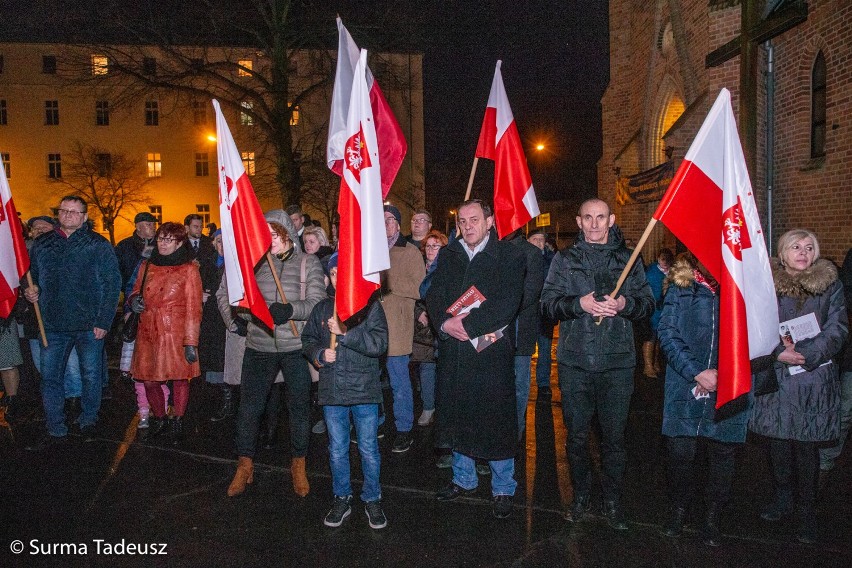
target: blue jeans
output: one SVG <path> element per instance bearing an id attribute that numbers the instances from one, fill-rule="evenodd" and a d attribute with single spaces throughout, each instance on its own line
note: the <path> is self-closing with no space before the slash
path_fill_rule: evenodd
<path id="1" fill-rule="evenodd" d="M 370 502 L 381 499 L 380 476 L 380 457 L 377 434 L 378 422 L 378 404 L 361 404 L 350 406 L 323 406 L 323 412 L 329 437 L 329 451 L 334 495 L 340 497 L 352 495 L 349 454 L 350 448 L 350 412 L 353 419 L 357 436 L 364 480 L 362 488 L 361 501 Z"/>
<path id="2" fill-rule="evenodd" d="M 616 501 L 620 499 L 622 482 L 626 463 L 625 432 L 630 402 L 634 385 L 633 379 L 634 367 L 604 371 L 588 371 L 559 363 L 559 384 L 562 395 L 563 420 L 568 433 L 567 452 L 575 494 L 586 496 L 590 495 L 592 467 L 588 441 L 592 419 L 596 412 L 600 426 L 601 482 L 604 501 Z"/>
<path id="3" fill-rule="evenodd" d="M 420 369 L 421 396 L 423 403 L 423 410 L 435 410 L 435 395 L 436 373 L 436 362 L 420 362 Z"/>
<path id="4" fill-rule="evenodd" d="M 80 372 L 79 360 L 76 349 L 72 349 L 66 365 L 64 378 L 65 398 L 81 397 L 82 393 L 82 380 Z M 31 351 L 35 365 L 41 374 L 41 349 L 42 345 L 40 339 L 30 339 L 29 342 Z"/>
<path id="5" fill-rule="evenodd" d="M 48 433 L 53 436 L 63 436 L 67 434 L 64 406 L 65 402 L 65 391 L 64 378 L 68 360 L 72 349 L 76 349 L 78 355 L 82 381 L 81 400 L 82 413 L 79 422 L 81 428 L 93 425 L 97 422 L 101 401 L 103 381 L 103 350 L 104 340 L 95 339 L 93 330 L 83 331 L 61 332 L 50 331 L 46 333 L 49 346 L 41 350 L 42 394 Z"/>
<path id="6" fill-rule="evenodd" d="M 488 461 L 492 474 L 492 495 L 514 495 L 517 484 L 513 477 L 514 473 L 514 458 L 509 459 Z M 452 456 L 453 482 L 460 487 L 467 490 L 475 489 L 478 485 L 478 479 L 474 459 L 453 450 Z"/>
<path id="7" fill-rule="evenodd" d="M 413 425 L 413 396 L 408 366 L 410 358 L 409 354 L 400 356 L 389 356 L 386 364 L 393 394 L 393 408 L 396 430 L 400 432 L 410 432 Z"/>
<path id="8" fill-rule="evenodd" d="M 516 355 L 514 359 L 515 378 L 517 409 L 518 429 L 519 437 L 521 437 L 525 429 L 526 419 L 526 413 L 529 396 L 531 377 L 531 356 Z"/>
<path id="9" fill-rule="evenodd" d="M 550 386 L 550 380 L 552 360 L 551 353 L 553 338 L 545 335 L 539 335 L 537 341 L 538 356 L 536 366 L 536 382 L 538 388 Z"/>

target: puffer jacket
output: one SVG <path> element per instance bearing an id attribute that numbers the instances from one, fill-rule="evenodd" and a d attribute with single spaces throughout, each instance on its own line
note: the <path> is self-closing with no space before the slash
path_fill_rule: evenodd
<path id="1" fill-rule="evenodd" d="M 380 380 L 381 373 L 379 357 L 388 350 L 388 327 L 383 309 L 376 293 L 371 300 L 364 321 L 349 328 L 343 336 L 338 337 L 336 352 L 337 360 L 333 363 L 324 362 L 323 351 L 330 346 L 330 333 L 327 322 L 333 312 L 334 298 L 326 298 L 315 306 L 302 335 L 303 353 L 319 370 L 318 401 L 319 405 L 336 405 L 343 406 L 380 403 L 382 399 Z"/>
<path id="2" fill-rule="evenodd" d="M 840 396 L 839 365 L 833 359 L 840 354 L 848 334 L 848 323 L 843 288 L 839 280 L 836 267 L 828 260 L 818 258 L 810 268 L 795 275 L 789 275 L 777 260 L 773 260 L 773 274 L 778 300 L 779 318 L 782 322 L 811 313 L 815 315 L 821 331 L 817 336 L 797 342 L 794 349 L 805 357 L 804 372 L 791 376 L 787 365 L 778 361 L 777 356 L 785 349 L 780 341 L 773 354 L 774 365 L 765 372 L 775 372 L 780 390 L 756 398 L 751 422 L 749 428 L 756 433 L 775 438 L 816 442 L 838 439 L 840 427 Z"/>
<path id="3" fill-rule="evenodd" d="M 289 234 L 294 248 L 293 252 L 284 262 L 272 254 L 272 263 L 281 283 L 287 302 L 293 306 L 293 314 L 291 319 L 295 324 L 298 335 L 294 335 L 289 321 L 270 329 L 262 322 L 254 318 L 249 321 L 246 347 L 261 352 L 290 352 L 302 350 L 300 334 L 314 306 L 326 296 L 324 276 L 320 261 L 316 256 L 302 252 L 296 239 L 291 238 L 296 233 L 291 220 L 283 209 L 268 211 L 265 215 L 267 222 L 276 222 L 283 226 Z M 275 302 L 283 303 L 268 263 L 264 257 L 255 268 L 255 276 L 260 291 L 268 306 Z M 225 278 L 216 295 L 227 302 L 228 292 Z M 301 299 L 301 276 L 303 258 L 305 263 L 305 298 Z"/>
<path id="4" fill-rule="evenodd" d="M 709 398 L 696 399 L 691 391 L 698 384 L 694 378 L 703 371 L 709 369 L 718 369 L 719 323 L 719 297 L 705 286 L 696 283 L 692 267 L 686 262 L 680 261 L 672 267 L 666 280 L 669 285 L 665 297 L 658 328 L 660 345 L 667 358 L 662 434 L 666 436 L 703 437 L 726 443 L 741 443 L 745 441 L 749 413 L 747 407 L 740 407 L 736 413 L 719 420 L 715 409 L 716 393 L 710 393 Z"/>
<path id="5" fill-rule="evenodd" d="M 599 326 L 592 315 L 585 312 L 580 305 L 580 298 L 592 292 L 603 296 L 611 293 L 632 252 L 625 247 L 621 231 L 615 225 L 610 228 L 607 244 L 586 243 L 582 231 L 573 246 L 558 253 L 551 264 L 541 295 L 541 309 L 544 316 L 561 321 L 557 356 L 560 362 L 589 371 L 596 371 L 634 367 L 636 362 L 633 328 L 633 322 L 649 317 L 653 311 L 655 302 L 640 261 L 633 265 L 617 296 L 625 296 L 625 307 L 618 316 L 604 318 Z"/>

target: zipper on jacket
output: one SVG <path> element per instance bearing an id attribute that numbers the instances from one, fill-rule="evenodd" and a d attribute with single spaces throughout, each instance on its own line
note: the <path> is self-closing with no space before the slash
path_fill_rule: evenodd
<path id="1" fill-rule="evenodd" d="M 712 362 L 714 343 L 716 323 L 715 315 L 715 293 L 714 296 L 714 307 L 711 311 L 711 337 L 710 350 L 708 356 L 707 370 L 709 369 Z M 704 412 L 702 412 L 702 416 L 699 422 L 695 437 L 698 437 L 704 417 Z M 704 400 L 704 410 L 706 410 L 706 405 L 709 401 L 709 398 Z M 718 389 L 718 372 L 717 374 L 717 391 Z"/>

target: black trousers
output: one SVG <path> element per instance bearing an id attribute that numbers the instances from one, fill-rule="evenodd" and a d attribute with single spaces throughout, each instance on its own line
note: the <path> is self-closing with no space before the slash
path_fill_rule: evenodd
<path id="1" fill-rule="evenodd" d="M 667 437 L 668 459 L 668 494 L 673 507 L 687 508 L 701 486 L 696 484 L 696 458 L 699 451 L 706 450 L 708 458 L 708 473 L 703 492 L 706 504 L 715 503 L 724 504 L 729 500 L 733 476 L 735 471 L 735 449 L 741 444 L 725 443 L 701 437 Z"/>
<path id="2" fill-rule="evenodd" d="M 237 417 L 236 449 L 239 456 L 254 458 L 259 425 L 267 404 L 267 400 L 279 370 L 283 372 L 291 438 L 291 449 L 292 457 L 304 457 L 307 453 L 310 431 L 310 389 L 311 381 L 306 361 L 300 351 L 281 353 L 276 352 L 268 353 L 246 348 L 243 361 L 239 411 Z"/>
<path id="3" fill-rule="evenodd" d="M 797 502 L 800 510 L 810 510 L 814 508 L 817 488 L 819 461 L 817 443 L 771 438 L 770 443 L 770 460 L 777 497 L 783 500 L 791 500 L 794 486 L 797 490 Z"/>

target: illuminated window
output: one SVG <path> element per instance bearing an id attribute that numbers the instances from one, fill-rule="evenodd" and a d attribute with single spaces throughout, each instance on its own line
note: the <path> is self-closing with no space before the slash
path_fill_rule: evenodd
<path id="1" fill-rule="evenodd" d="M 252 75 L 253 63 L 251 59 L 244 59 L 239 61 L 238 76 L 248 77 Z"/>
<path id="2" fill-rule="evenodd" d="M 108 177 L 111 173 L 111 154 L 107 153 L 100 153 L 95 155 L 98 167 L 98 175 L 102 177 Z"/>
<path id="3" fill-rule="evenodd" d="M 195 153 L 195 160 L 196 176 L 201 177 L 209 176 L 209 156 L 206 152 L 204 153 Z"/>
<path id="4" fill-rule="evenodd" d="M 62 171 L 61 154 L 57 153 L 53 154 L 48 154 L 48 177 L 53 179 L 57 179 L 62 178 Z"/>
<path id="5" fill-rule="evenodd" d="M 110 118 L 109 107 L 108 101 L 96 101 L 96 126 L 108 126 Z"/>
<path id="6" fill-rule="evenodd" d="M 162 168 L 161 153 L 147 153 L 147 171 L 148 177 L 161 177 L 162 173 Z"/>
<path id="7" fill-rule="evenodd" d="M 58 101 L 54 100 L 45 101 L 45 125 L 59 125 L 59 112 Z"/>
<path id="8" fill-rule="evenodd" d="M 4 168 L 7 179 L 11 179 L 11 172 L 10 153 L 0 153 L 0 160 L 2 160 L 3 168 Z"/>
<path id="9" fill-rule="evenodd" d="M 0 101 L 0 125 L 7 125 L 7 101 L 4 99 Z"/>
<path id="10" fill-rule="evenodd" d="M 193 111 L 193 121 L 195 125 L 207 125 L 207 104 L 203 101 L 193 101 L 192 105 Z"/>
<path id="11" fill-rule="evenodd" d="M 107 75 L 109 72 L 109 60 L 107 56 L 101 55 L 92 55 L 91 59 L 92 63 L 92 75 L 94 76 Z"/>
<path id="12" fill-rule="evenodd" d="M 246 126 L 250 126 L 254 125 L 254 119 L 251 113 L 253 109 L 253 103 L 244 101 L 241 104 L 240 121 L 241 125 Z"/>
<path id="13" fill-rule="evenodd" d="M 292 104 L 288 103 L 288 105 L 291 109 L 291 113 L 290 124 L 292 126 L 298 125 L 300 117 L 300 107 L 297 105 L 293 106 Z"/>
<path id="14" fill-rule="evenodd" d="M 57 70 L 57 63 L 56 56 L 51 55 L 47 55 L 42 57 L 42 73 L 47 74 L 56 74 Z"/>
<path id="15" fill-rule="evenodd" d="M 244 169 L 247 175 L 251 176 L 255 175 L 255 152 L 243 152 L 241 153 Z"/>
<path id="16" fill-rule="evenodd" d="M 151 57 L 143 57 L 143 74 L 150 76 L 155 76 L 157 73 L 157 62 L 155 58 Z"/>
<path id="17" fill-rule="evenodd" d="M 196 204 L 197 213 L 202 216 L 202 222 L 204 226 L 210 223 L 210 204 Z"/>
<path id="18" fill-rule="evenodd" d="M 813 66 L 812 75 L 811 144 L 811 158 L 815 158 L 825 156 L 826 128 L 826 62 L 821 50 L 817 55 Z"/>
<path id="19" fill-rule="evenodd" d="M 158 101 L 146 101 L 145 106 L 145 126 L 158 126 L 159 118 Z"/>
<path id="20" fill-rule="evenodd" d="M 162 222 L 162 205 L 149 205 L 149 211 L 156 219 L 156 225 L 159 226 Z"/>

